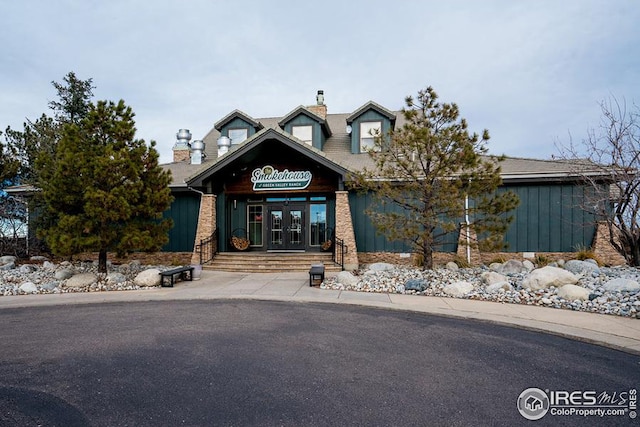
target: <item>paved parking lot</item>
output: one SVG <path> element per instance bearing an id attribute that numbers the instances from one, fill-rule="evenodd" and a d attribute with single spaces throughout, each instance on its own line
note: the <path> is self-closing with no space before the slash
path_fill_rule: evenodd
<path id="1" fill-rule="evenodd" d="M 597 389 L 621 392 L 640 384 L 640 357 L 554 336 L 505 327 L 488 323 L 376 308 L 327 304 L 223 299 L 219 300 L 128 302 L 0 309 L 3 336 L 0 351 L 0 425 L 174 426 L 179 425 L 289 426 L 382 425 L 524 425 L 524 420 L 515 408 L 518 395 L 528 387 L 577 390 Z M 560 421 L 568 425 L 603 425 L 601 420 L 565 417 Z M 559 420 L 547 416 L 535 425 L 557 425 Z M 629 418 L 607 419 L 606 425 L 627 424 Z"/>

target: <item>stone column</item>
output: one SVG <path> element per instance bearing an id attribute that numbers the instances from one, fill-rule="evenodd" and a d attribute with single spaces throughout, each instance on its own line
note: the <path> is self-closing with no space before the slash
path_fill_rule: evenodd
<path id="1" fill-rule="evenodd" d="M 211 236 L 216 229 L 216 195 L 212 194 L 202 194 L 200 204 L 194 249 L 192 255 L 191 264 L 200 264 L 200 256 L 198 252 L 196 252 L 196 246 L 200 244 L 200 241 Z"/>
<path id="2" fill-rule="evenodd" d="M 609 265 L 626 265 L 626 260 L 611 244 L 609 240 L 609 230 L 606 222 L 601 221 L 596 224 L 596 234 L 593 241 L 592 248 L 595 254 L 604 262 Z"/>
<path id="3" fill-rule="evenodd" d="M 477 242 L 477 236 L 472 224 L 468 226 L 462 222 L 460 230 L 457 249 L 457 257 L 466 261 L 469 261 L 471 265 L 476 266 L 482 264 L 480 251 Z M 470 255 L 470 262 L 468 256 L 468 250 Z"/>
<path id="4" fill-rule="evenodd" d="M 336 191 L 336 224 L 335 231 L 336 237 L 342 239 L 347 247 L 347 253 L 345 254 L 344 265 L 345 270 L 355 270 L 359 268 L 359 264 L 356 243 L 351 214 L 348 193 L 347 191 Z"/>

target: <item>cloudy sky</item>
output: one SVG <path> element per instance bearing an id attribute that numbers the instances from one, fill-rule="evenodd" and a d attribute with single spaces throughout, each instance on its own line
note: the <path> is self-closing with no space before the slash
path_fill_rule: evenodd
<path id="1" fill-rule="evenodd" d="M 588 129 L 598 126 L 600 112 L 598 102 L 612 96 L 640 104 L 640 5 L 637 0 L 564 0 L 344 1 L 308 1 L 124 0 L 97 1 L 91 0 L 0 0 L 2 23 L 0 27 L 0 128 L 21 128 L 25 118 L 34 119 L 48 111 L 47 103 L 57 97 L 51 81 L 61 82 L 71 70 L 82 80 L 93 78 L 95 99 L 123 100 L 135 110 L 139 138 L 157 141 L 163 163 L 169 161 L 178 128 L 189 128 L 197 140 L 205 136 L 214 123 L 236 108 L 254 117 L 283 116 L 297 106 L 314 104 L 317 89 L 323 89 L 330 114 L 352 112 L 370 99 L 390 109 L 401 109 L 405 97 L 431 84 L 445 102 L 456 102 L 474 132 L 488 128 L 492 137 L 488 147 L 492 153 L 521 157 L 548 158 L 557 153 L 556 142 L 580 141 Z"/>

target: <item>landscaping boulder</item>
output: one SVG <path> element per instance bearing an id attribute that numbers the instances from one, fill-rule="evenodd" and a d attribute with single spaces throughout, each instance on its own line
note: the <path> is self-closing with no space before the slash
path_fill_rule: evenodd
<path id="1" fill-rule="evenodd" d="M 39 267 L 32 265 L 28 264 L 24 264 L 19 267 L 19 269 L 20 273 L 24 274 L 28 274 L 33 272 L 37 270 L 38 268 Z"/>
<path id="2" fill-rule="evenodd" d="M 341 271 L 341 272 L 337 274 L 336 278 L 337 282 L 343 285 L 348 286 L 354 285 L 358 283 L 359 279 L 351 273 L 347 271 Z"/>
<path id="3" fill-rule="evenodd" d="M 97 281 L 97 276 L 92 273 L 82 273 L 73 276 L 66 280 L 65 286 L 71 288 L 80 288 L 87 287 L 93 284 Z"/>
<path id="4" fill-rule="evenodd" d="M 640 292 L 640 284 L 636 281 L 631 279 L 623 278 L 616 278 L 609 281 L 602 286 L 607 291 L 615 291 L 636 292 Z"/>
<path id="5" fill-rule="evenodd" d="M 44 269 L 51 270 L 55 270 L 56 266 L 55 264 L 49 261 L 44 261 L 42 265 L 43 270 Z"/>
<path id="6" fill-rule="evenodd" d="M 557 295 L 562 298 L 568 301 L 572 301 L 577 300 L 585 301 L 589 299 L 590 292 L 589 290 L 579 286 L 570 284 L 560 287 L 557 291 Z"/>
<path id="7" fill-rule="evenodd" d="M 504 282 L 508 282 L 508 281 L 507 277 L 501 274 L 494 271 L 486 271 L 488 272 L 483 272 L 481 275 L 481 279 L 485 284 L 490 285 L 495 283 Z"/>
<path id="8" fill-rule="evenodd" d="M 117 272 L 112 272 L 107 275 L 106 281 L 107 280 L 108 285 L 120 284 L 126 281 L 126 278 L 124 274 Z"/>
<path id="9" fill-rule="evenodd" d="M 71 268 L 62 268 L 64 269 L 57 270 L 54 275 L 55 280 L 65 280 L 71 278 L 75 273 L 75 271 Z"/>
<path id="10" fill-rule="evenodd" d="M 473 290 L 473 286 L 471 283 L 464 281 L 460 281 L 445 286 L 443 290 L 445 294 L 455 297 L 461 297 L 467 294 Z"/>
<path id="11" fill-rule="evenodd" d="M 507 281 L 503 281 L 499 282 L 496 282 L 491 284 L 486 287 L 486 291 L 490 293 L 495 293 L 505 291 L 509 291 L 513 290 L 513 286 Z"/>
<path id="12" fill-rule="evenodd" d="M 30 294 L 34 294 L 38 292 L 37 288 L 35 284 L 29 281 L 23 283 L 19 286 L 19 290 L 25 293 Z"/>
<path id="13" fill-rule="evenodd" d="M 533 270 L 522 282 L 522 287 L 526 289 L 528 288 L 534 290 L 546 289 L 552 286 L 559 287 L 568 284 L 573 284 L 577 283 L 579 279 L 573 273 L 558 267 L 547 266 L 545 267 Z"/>
<path id="14" fill-rule="evenodd" d="M 456 271 L 460 268 L 459 267 L 455 262 L 451 261 L 446 264 L 446 269 L 447 269 L 451 271 Z"/>
<path id="15" fill-rule="evenodd" d="M 374 263 L 370 265 L 368 269 L 372 271 L 385 271 L 392 270 L 396 267 L 395 266 L 391 264 L 382 262 L 377 262 L 379 263 Z"/>
<path id="16" fill-rule="evenodd" d="M 535 265 L 529 260 L 524 260 L 523 262 L 522 260 L 523 267 L 529 272 L 535 269 Z"/>
<path id="17" fill-rule="evenodd" d="M 494 262 L 489 265 L 489 269 L 492 271 L 498 272 L 502 271 L 502 263 L 496 262 Z"/>
<path id="18" fill-rule="evenodd" d="M 600 274 L 600 270 L 597 263 L 593 262 L 578 260 L 570 260 L 565 263 L 564 268 L 565 269 L 575 274 Z"/>
<path id="19" fill-rule="evenodd" d="M 511 259 L 507 261 L 503 264 L 500 272 L 505 275 L 518 274 L 524 272 L 522 271 L 527 271 L 522 262 L 518 260 Z"/>
<path id="20" fill-rule="evenodd" d="M 16 268 L 14 267 L 16 267 L 14 262 L 9 262 L 5 264 L 0 264 L 0 270 L 11 270 Z"/>
<path id="21" fill-rule="evenodd" d="M 145 287 L 160 286 L 161 282 L 160 270 L 156 269 L 148 269 L 139 273 L 134 279 L 134 284 L 138 286 Z"/>
<path id="22" fill-rule="evenodd" d="M 419 292 L 422 292 L 427 289 L 428 285 L 426 281 L 421 279 L 413 279 L 413 278 L 407 280 L 404 285 L 404 289 L 407 290 L 411 290 Z"/>
<path id="23" fill-rule="evenodd" d="M 0 265 L 13 264 L 17 261 L 17 258 L 15 256 L 7 255 L 5 256 L 1 256 L 0 259 Z"/>

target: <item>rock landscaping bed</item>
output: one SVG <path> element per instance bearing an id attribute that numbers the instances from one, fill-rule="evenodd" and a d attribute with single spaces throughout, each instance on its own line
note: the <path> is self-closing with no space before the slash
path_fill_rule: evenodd
<path id="1" fill-rule="evenodd" d="M 533 305 L 631 317 L 640 319 L 640 269 L 627 267 L 599 267 L 594 260 L 558 262 L 548 266 L 538 268 L 528 261 L 510 260 L 504 263 L 474 268 L 460 268 L 452 262 L 441 268 L 426 270 L 383 263 L 371 264 L 367 269 L 352 273 L 344 271 L 323 281 L 320 288 L 368 292 L 391 293 L 473 299 L 507 303 Z M 18 265 L 14 256 L 2 256 L 0 260 L 0 296 L 35 294 L 50 294 L 76 292 L 92 292 L 148 289 L 160 286 L 160 272 L 173 268 L 165 265 L 144 265 L 135 260 L 121 265 L 110 265 L 108 274 L 98 274 L 96 261 L 71 263 L 67 261 L 55 264 L 43 257 L 33 257 L 30 262 Z"/>
<path id="2" fill-rule="evenodd" d="M 321 288 L 370 292 L 408 294 L 472 299 L 517 304 L 534 305 L 589 312 L 640 318 L 640 269 L 624 267 L 599 267 L 594 260 L 558 262 L 548 266 L 538 268 L 529 261 L 510 260 L 504 263 L 494 263 L 488 267 L 460 268 L 454 263 L 448 263 L 446 267 L 427 271 L 414 268 L 383 263 L 371 264 L 368 269 L 352 273 L 344 271 L 334 277 L 328 278 L 321 284 Z"/>
<path id="3" fill-rule="evenodd" d="M 0 296 L 35 294 L 51 294 L 75 292 L 87 292 L 146 289 L 160 286 L 160 272 L 172 268 L 167 266 L 155 266 L 143 265 L 138 261 L 133 261 L 118 266 L 110 265 L 108 274 L 99 274 L 96 261 L 71 263 L 67 261 L 55 264 L 42 257 L 32 257 L 29 263 L 17 264 L 17 259 L 12 256 L 2 256 L 0 260 Z"/>

